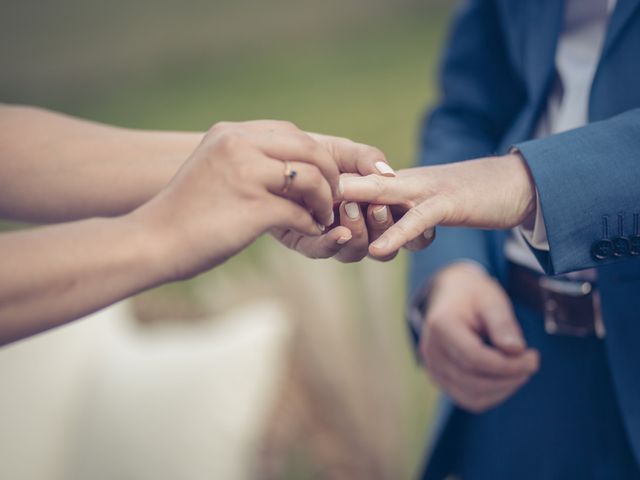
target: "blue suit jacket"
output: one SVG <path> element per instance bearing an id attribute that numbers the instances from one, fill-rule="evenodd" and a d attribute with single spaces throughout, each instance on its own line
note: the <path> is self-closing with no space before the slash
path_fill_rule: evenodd
<path id="1" fill-rule="evenodd" d="M 623 215 L 625 235 L 631 235 L 632 213 L 640 213 L 640 0 L 619 0 L 610 20 L 602 55 L 592 87 L 589 103 L 589 126 L 538 140 L 530 140 L 538 119 L 545 106 L 553 79 L 555 50 L 562 24 L 564 2 L 560 0 L 467 0 L 456 15 L 441 69 L 441 101 L 426 118 L 421 138 L 420 163 L 424 165 L 452 162 L 504 152 L 513 144 L 519 147 L 531 170 L 538 190 L 551 252 L 535 252 L 547 274 L 551 275 L 592 267 L 597 268 L 608 347 L 615 385 L 635 454 L 640 459 L 640 258 L 628 256 L 597 261 L 591 255 L 592 244 L 603 237 L 603 216 L 608 216 L 610 236 L 617 234 L 617 216 Z M 431 248 L 413 255 L 410 278 L 412 292 L 419 291 L 432 274 L 447 264 L 465 257 L 481 263 L 502 282 L 506 277 L 506 263 L 503 252 L 506 232 L 441 227 Z M 436 437 L 450 409 L 446 401 L 436 429 Z"/>

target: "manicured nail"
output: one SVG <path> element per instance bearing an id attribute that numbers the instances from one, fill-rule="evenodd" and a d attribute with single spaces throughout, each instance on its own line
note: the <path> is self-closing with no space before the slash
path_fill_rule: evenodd
<path id="1" fill-rule="evenodd" d="M 332 226 L 335 221 L 335 215 L 333 211 L 332 210 L 329 221 L 327 224 L 327 226 Z"/>
<path id="2" fill-rule="evenodd" d="M 384 237 L 380 237 L 380 238 L 371 244 L 374 248 L 379 249 L 383 249 L 388 245 L 389 241 Z"/>
<path id="3" fill-rule="evenodd" d="M 380 161 L 375 164 L 375 165 L 377 169 L 381 174 L 385 175 L 396 176 L 396 174 L 393 168 L 385 162 Z"/>
<path id="4" fill-rule="evenodd" d="M 352 237 L 351 235 L 344 235 L 340 237 L 336 240 L 336 242 L 337 244 L 342 245 L 346 244 Z"/>
<path id="5" fill-rule="evenodd" d="M 382 223 L 386 222 L 388 216 L 387 213 L 387 206 L 383 206 L 373 210 L 373 214 L 374 218 L 377 222 Z"/>
<path id="6" fill-rule="evenodd" d="M 425 231 L 424 231 L 423 235 L 425 239 L 430 240 L 434 237 L 435 231 L 435 230 L 436 229 L 432 228 Z"/>
<path id="7" fill-rule="evenodd" d="M 354 220 L 358 218 L 360 213 L 360 209 L 357 203 L 351 202 L 349 202 L 345 204 L 345 210 L 347 214 L 347 215 L 350 219 Z"/>

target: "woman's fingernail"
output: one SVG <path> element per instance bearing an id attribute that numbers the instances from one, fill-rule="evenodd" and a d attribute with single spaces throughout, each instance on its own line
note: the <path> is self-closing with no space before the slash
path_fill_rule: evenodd
<path id="1" fill-rule="evenodd" d="M 319 223 L 316 224 L 317 226 L 320 231 L 320 232 L 324 232 L 326 228 L 325 226 Z"/>
<path id="2" fill-rule="evenodd" d="M 386 175 L 396 176 L 396 174 L 393 168 L 385 162 L 380 161 L 375 164 L 375 165 L 377 169 L 381 174 Z"/>
<path id="3" fill-rule="evenodd" d="M 425 239 L 430 240 L 432 239 L 435 233 L 435 230 L 436 229 L 432 228 L 425 231 L 424 231 L 423 235 Z"/>
<path id="4" fill-rule="evenodd" d="M 375 220 L 380 223 L 383 223 L 387 221 L 388 214 L 387 213 L 387 206 L 383 206 L 373 210 L 373 215 Z"/>
<path id="5" fill-rule="evenodd" d="M 388 245 L 389 241 L 385 237 L 381 237 L 370 245 L 377 249 L 382 249 L 386 247 Z"/>
<path id="6" fill-rule="evenodd" d="M 341 197 L 344 193 L 344 186 L 342 180 L 342 178 L 339 178 L 338 187 L 338 192 Z"/>
<path id="7" fill-rule="evenodd" d="M 345 210 L 347 214 L 347 215 L 350 219 L 354 220 L 358 218 L 360 213 L 360 208 L 357 203 L 351 202 L 349 202 L 345 204 Z"/>
<path id="8" fill-rule="evenodd" d="M 340 237 L 336 240 L 336 242 L 337 244 L 342 245 L 346 244 L 352 237 L 351 235 L 344 235 Z"/>
<path id="9" fill-rule="evenodd" d="M 329 221 L 327 224 L 327 226 L 332 226 L 335 221 L 335 215 L 333 211 L 332 210 Z"/>

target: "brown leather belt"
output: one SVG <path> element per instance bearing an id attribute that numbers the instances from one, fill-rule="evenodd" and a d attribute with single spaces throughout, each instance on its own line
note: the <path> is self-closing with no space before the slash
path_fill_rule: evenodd
<path id="1" fill-rule="evenodd" d="M 546 276 L 535 272 L 525 267 L 510 263 L 509 270 L 508 288 L 513 299 L 544 315 L 545 330 L 548 334 L 582 337 L 595 335 L 600 338 L 606 336 L 601 314 L 599 293 L 593 283 Z"/>

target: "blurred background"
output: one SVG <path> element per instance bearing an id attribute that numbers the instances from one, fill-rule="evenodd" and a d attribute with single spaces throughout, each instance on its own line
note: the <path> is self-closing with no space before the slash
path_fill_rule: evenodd
<path id="1" fill-rule="evenodd" d="M 415 362 L 404 322 L 406 255 L 386 265 L 366 260 L 356 265 L 306 260 L 265 238 L 223 266 L 194 280 L 153 290 L 70 326 L 0 349 L 0 478 L 25 479 L 253 478 L 258 479 L 411 479 L 420 467 L 436 394 Z M 0 102 L 33 104 L 108 123 L 145 129 L 204 130 L 218 120 L 287 119 L 307 130 L 344 136 L 380 147 L 396 169 L 410 165 L 415 155 L 419 119 L 434 98 L 435 69 L 451 6 L 445 0 L 190 0 L 181 2 L 165 0 L 2 0 L 0 16 Z M 26 227 L 2 223 L 2 229 Z"/>

